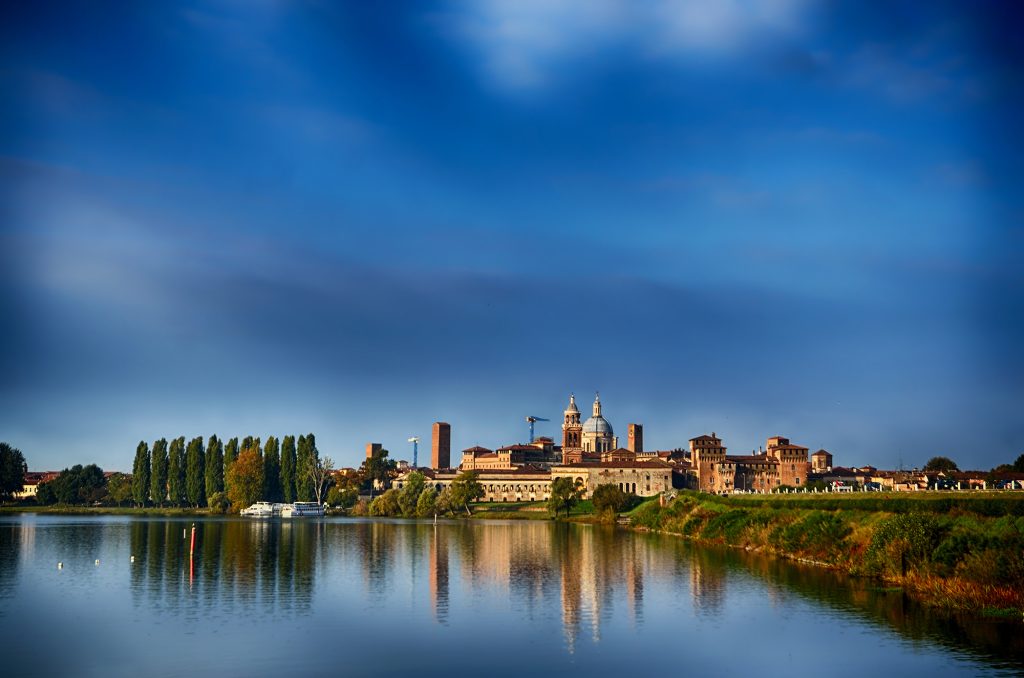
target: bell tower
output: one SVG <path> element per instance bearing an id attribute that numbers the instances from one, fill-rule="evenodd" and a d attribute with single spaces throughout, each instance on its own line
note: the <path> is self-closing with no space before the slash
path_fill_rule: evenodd
<path id="1" fill-rule="evenodd" d="M 582 431 L 581 416 L 575 401 L 574 394 L 571 394 L 568 407 L 564 412 L 562 449 L 563 453 L 563 463 L 569 463 L 582 460 Z"/>

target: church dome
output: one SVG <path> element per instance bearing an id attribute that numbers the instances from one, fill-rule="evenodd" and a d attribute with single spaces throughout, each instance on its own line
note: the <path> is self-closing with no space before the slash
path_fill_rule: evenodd
<path id="1" fill-rule="evenodd" d="M 586 420 L 583 425 L 582 430 L 585 433 L 595 433 L 600 434 L 613 435 L 613 430 L 611 425 L 600 415 L 596 415 Z"/>

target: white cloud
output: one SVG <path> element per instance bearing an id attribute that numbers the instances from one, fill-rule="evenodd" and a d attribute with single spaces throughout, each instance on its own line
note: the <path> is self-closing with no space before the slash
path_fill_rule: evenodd
<path id="1" fill-rule="evenodd" d="M 732 55 L 761 40 L 773 38 L 798 31 L 802 22 L 805 0 L 664 0 L 648 3 L 637 3 L 620 0 L 485 0 L 459 5 L 458 10 L 440 17 L 440 24 L 448 35 L 467 44 L 479 56 L 482 74 L 497 87 L 512 90 L 537 89 L 551 84 L 556 70 L 563 62 L 617 45 L 652 58 Z"/>

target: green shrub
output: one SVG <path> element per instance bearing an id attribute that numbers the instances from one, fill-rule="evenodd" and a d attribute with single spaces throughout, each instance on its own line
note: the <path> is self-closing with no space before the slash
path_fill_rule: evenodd
<path id="1" fill-rule="evenodd" d="M 892 577 L 905 575 L 912 570 L 930 573 L 933 556 L 945 536 L 946 531 L 937 518 L 927 513 L 914 512 L 894 516 L 883 521 L 876 527 L 865 556 L 864 567 L 868 573 Z"/>

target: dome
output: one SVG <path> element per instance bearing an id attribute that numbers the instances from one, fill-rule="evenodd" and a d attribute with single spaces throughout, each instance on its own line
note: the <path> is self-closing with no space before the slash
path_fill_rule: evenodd
<path id="1" fill-rule="evenodd" d="M 613 431 L 612 426 L 600 414 L 587 419 L 582 428 L 583 433 L 592 433 L 612 435 Z"/>

